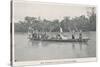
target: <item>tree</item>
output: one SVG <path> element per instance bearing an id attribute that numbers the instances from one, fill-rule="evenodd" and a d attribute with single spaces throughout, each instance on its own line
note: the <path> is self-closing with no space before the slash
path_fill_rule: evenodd
<path id="1" fill-rule="evenodd" d="M 89 7 L 90 9 L 90 11 L 88 11 L 89 22 L 88 26 L 89 24 L 89 29 L 95 31 L 96 31 L 96 8 L 94 7 Z"/>
<path id="2" fill-rule="evenodd" d="M 69 17 L 64 17 L 64 18 L 60 23 L 61 26 L 64 32 L 69 31 L 70 31 L 70 25 L 71 27 L 70 22 L 70 21 Z"/>

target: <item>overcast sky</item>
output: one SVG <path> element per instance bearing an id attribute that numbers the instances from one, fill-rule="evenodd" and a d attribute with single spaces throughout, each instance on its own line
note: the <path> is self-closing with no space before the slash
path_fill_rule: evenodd
<path id="1" fill-rule="evenodd" d="M 28 2 L 24 1 L 26 2 L 14 2 L 14 21 L 16 22 L 20 20 L 22 20 L 23 21 L 25 16 L 29 16 L 33 17 L 31 16 L 35 17 L 39 17 L 39 15 L 42 19 L 45 18 L 50 20 L 57 19 L 61 19 L 59 20 L 63 19 L 64 16 L 68 16 L 73 17 L 82 15 L 86 15 L 87 13 L 88 7 L 86 6 L 72 5 L 63 5 L 59 4 L 61 5 L 57 4 L 50 4 L 36 3 L 32 2 L 28 1 L 30 2 L 26 1 Z"/>

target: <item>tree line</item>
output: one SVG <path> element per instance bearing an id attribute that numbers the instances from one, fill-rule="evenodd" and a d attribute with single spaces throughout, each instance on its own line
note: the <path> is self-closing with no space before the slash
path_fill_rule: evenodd
<path id="1" fill-rule="evenodd" d="M 38 30 L 40 32 L 60 32 L 60 29 L 61 27 L 63 32 L 68 32 L 72 30 L 79 31 L 79 30 L 86 31 L 96 31 L 96 14 L 94 8 L 92 8 L 91 11 L 88 16 L 82 15 L 78 17 L 70 18 L 70 16 L 65 16 L 62 20 L 54 19 L 56 20 L 51 20 L 43 19 L 42 21 L 40 17 L 37 18 L 35 17 L 26 16 L 24 19 L 24 21 L 19 21 L 18 23 L 14 23 L 14 28 L 15 32 L 28 32 L 29 28 L 30 27 L 35 30 Z"/>

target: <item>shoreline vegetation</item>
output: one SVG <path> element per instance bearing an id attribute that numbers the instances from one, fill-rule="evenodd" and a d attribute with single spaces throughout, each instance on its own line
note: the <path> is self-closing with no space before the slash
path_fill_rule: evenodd
<path id="1" fill-rule="evenodd" d="M 28 32 L 16 32 L 13 34 L 28 34 Z M 83 31 L 83 33 L 87 33 L 90 32 L 88 33 L 93 32 L 97 32 L 95 31 Z M 60 32 L 45 32 L 48 33 L 52 33 L 56 34 Z M 71 32 L 62 32 L 62 34 L 69 33 L 73 33 Z M 45 33 L 43 32 L 37 32 L 40 33 Z M 75 32 L 76 34 L 80 32 Z"/>
<path id="2" fill-rule="evenodd" d="M 60 32 L 60 28 L 61 28 L 63 32 L 69 32 L 73 30 L 77 32 L 80 30 L 85 31 L 96 31 L 96 18 L 95 7 L 92 7 L 90 12 L 86 12 L 89 13 L 87 15 L 89 16 L 83 15 L 76 17 L 72 18 L 69 16 L 65 16 L 61 21 L 57 19 L 53 20 L 41 19 L 41 17 L 36 18 L 38 17 L 34 17 L 26 16 L 24 19 L 24 21 L 20 21 L 16 23 L 15 21 L 14 25 L 14 29 L 15 33 L 19 32 L 24 33 L 28 32 L 30 27 L 35 30 L 38 30 L 38 32 Z"/>

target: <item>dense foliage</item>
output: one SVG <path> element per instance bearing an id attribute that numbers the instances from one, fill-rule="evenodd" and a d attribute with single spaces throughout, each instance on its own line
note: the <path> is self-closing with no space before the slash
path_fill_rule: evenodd
<path id="1" fill-rule="evenodd" d="M 95 8 L 93 8 L 91 14 L 90 15 L 86 17 L 85 15 L 82 15 L 78 17 L 70 18 L 69 16 L 63 17 L 65 18 L 60 21 L 58 19 L 52 20 L 51 21 L 46 19 L 42 20 L 41 20 L 39 16 L 39 18 L 26 16 L 24 21 L 19 21 L 18 23 L 14 23 L 14 28 L 15 26 L 14 30 L 15 28 L 15 32 L 27 32 L 30 26 L 32 29 L 35 29 L 41 32 L 60 32 L 60 28 L 62 28 L 62 31 L 65 32 L 73 30 L 78 31 L 80 30 L 85 31 L 96 31 L 96 14 L 93 10 Z"/>

